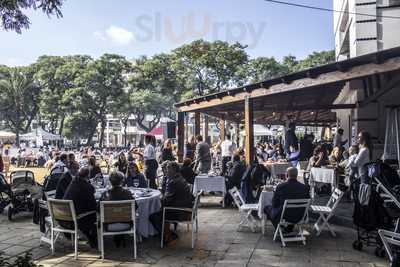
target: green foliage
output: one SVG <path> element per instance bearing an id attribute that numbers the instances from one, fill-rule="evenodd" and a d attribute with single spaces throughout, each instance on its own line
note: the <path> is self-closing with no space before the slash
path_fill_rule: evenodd
<path id="1" fill-rule="evenodd" d="M 22 256 L 18 256 L 15 262 L 11 263 L 4 259 L 0 252 L 0 266 L 9 267 L 41 267 L 44 265 L 39 265 L 34 263 L 32 258 L 32 254 L 28 252 Z"/>
<path id="2" fill-rule="evenodd" d="M 0 0 L 0 23 L 2 28 L 6 30 L 11 30 L 16 32 L 21 33 L 22 29 L 28 29 L 30 24 L 29 18 L 24 14 L 23 10 L 30 9 L 39 9 L 43 12 L 49 16 L 54 15 L 58 17 L 62 17 L 61 8 L 63 0 Z"/>
<path id="3" fill-rule="evenodd" d="M 179 76 L 185 81 L 185 88 L 189 90 L 195 90 L 197 95 L 202 95 L 217 92 L 232 86 L 235 84 L 236 76 L 242 65 L 247 63 L 248 59 L 248 55 L 245 51 L 246 47 L 238 43 L 231 45 L 226 42 L 219 41 L 209 42 L 202 40 L 197 40 L 188 45 L 184 45 L 179 48 L 174 50 L 173 53 L 175 60 L 175 67 Z"/>
<path id="4" fill-rule="evenodd" d="M 20 133 L 27 132 L 32 122 L 35 118 L 39 109 L 39 101 L 40 87 L 35 82 L 33 78 L 33 69 L 29 67 L 20 67 L 14 68 L 3 69 L 3 77 L 0 81 L 0 111 L 6 123 L 7 127 L 11 129 L 17 136 L 17 142 L 19 142 L 19 137 Z"/>

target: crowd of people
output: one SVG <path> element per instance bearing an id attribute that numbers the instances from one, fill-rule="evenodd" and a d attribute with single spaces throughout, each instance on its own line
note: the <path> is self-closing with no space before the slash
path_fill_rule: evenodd
<path id="1" fill-rule="evenodd" d="M 285 144 L 277 140 L 267 143 L 257 143 L 256 148 L 256 157 L 254 163 L 250 166 L 246 166 L 244 156 L 244 150 L 232 141 L 230 134 L 222 141 L 211 147 L 200 135 L 190 138 L 185 145 L 183 164 L 177 163 L 176 151 L 170 139 L 165 140 L 162 146 L 157 146 L 155 138 L 149 135 L 145 137 L 145 145 L 143 149 L 135 148 L 128 150 L 93 150 L 86 148 L 79 151 L 62 151 L 43 149 L 40 155 L 45 161 L 44 166 L 49 169 L 51 175 L 57 174 L 62 176 L 56 186 L 56 198 L 73 200 L 78 215 L 98 209 L 98 205 L 94 197 L 94 190 L 93 181 L 105 174 L 109 174 L 110 188 L 102 195 L 101 200 L 123 200 L 132 198 L 132 194 L 123 187 L 130 187 L 160 189 L 162 195 L 162 205 L 187 208 L 192 206 L 194 200 L 191 188 L 198 174 L 208 174 L 217 161 L 219 167 L 217 175 L 225 176 L 227 190 L 236 187 L 242 192 L 246 201 L 253 202 L 257 200 L 257 195 L 271 175 L 264 166 L 266 162 L 286 161 L 292 166 L 287 173 L 288 180 L 278 186 L 274 195 L 273 205 L 265 210 L 271 220 L 275 224 L 285 199 L 309 196 L 307 182 L 302 183 L 297 181 L 299 161 L 308 161 L 308 170 L 313 167 L 331 166 L 344 174 L 350 180 L 364 175 L 366 171 L 364 165 L 372 160 L 372 144 L 370 135 L 366 132 L 361 132 L 358 136 L 358 144 L 345 149 L 347 140 L 343 141 L 343 130 L 339 129 L 332 145 L 314 143 L 312 135 L 307 135 L 303 140 L 299 141 L 294 133 L 295 128 L 289 126 Z M 87 237 L 91 246 L 97 247 L 97 238 L 94 215 L 86 217 L 78 222 L 81 230 Z M 162 211 L 151 215 L 149 219 L 156 230 L 161 230 Z M 185 219 L 189 214 L 175 212 L 171 212 L 165 215 L 167 219 Z M 164 239 L 167 243 L 177 238 L 177 234 L 167 226 Z M 115 241 L 118 246 L 124 243 L 124 239 L 116 236 Z M 227 195 L 225 200 L 227 204 L 233 202 Z M 68 223 L 64 223 L 64 227 L 70 227 Z"/>

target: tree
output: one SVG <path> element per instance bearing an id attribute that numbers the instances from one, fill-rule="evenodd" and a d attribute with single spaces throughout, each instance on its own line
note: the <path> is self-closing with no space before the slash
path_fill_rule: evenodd
<path id="1" fill-rule="evenodd" d="M 271 58 L 265 57 L 259 57 L 251 60 L 247 64 L 242 66 L 240 74 L 236 76 L 239 78 L 238 85 L 242 85 L 259 82 L 267 80 L 281 76 L 286 74 L 289 72 L 288 67 L 282 64 L 277 61 L 272 56 Z"/>
<path id="2" fill-rule="evenodd" d="M 236 43 L 231 45 L 226 42 L 219 41 L 209 42 L 201 40 L 197 40 L 188 45 L 184 45 L 174 50 L 173 54 L 175 58 L 175 62 L 174 66 L 184 82 L 186 90 L 194 90 L 196 95 L 205 95 L 203 94 L 218 92 L 234 85 L 235 81 L 234 77 L 239 70 L 241 65 L 246 64 L 248 60 L 248 56 L 243 45 Z"/>
<path id="3" fill-rule="evenodd" d="M 107 114 L 112 114 L 117 98 L 122 94 L 126 84 L 126 79 L 125 74 L 131 70 L 131 63 L 121 56 L 110 54 L 104 54 L 103 56 L 88 63 L 87 67 L 78 73 L 74 81 L 75 87 L 67 91 L 63 103 L 67 102 L 71 103 L 71 114 L 79 112 L 79 117 L 83 116 L 87 116 L 86 120 L 91 120 L 100 123 L 100 134 L 99 143 L 102 147 L 107 119 Z M 92 128 L 88 136 L 88 142 L 90 143 L 97 128 Z"/>
<path id="4" fill-rule="evenodd" d="M 41 56 L 35 64 L 35 78 L 42 89 L 40 97 L 40 117 L 49 123 L 49 132 L 55 133 L 57 128 L 60 135 L 62 133 L 65 119 L 69 104 L 68 102 L 63 103 L 63 97 L 66 91 L 74 87 L 74 79 L 79 72 L 86 67 L 91 58 L 88 56 L 69 56 L 65 57 L 51 56 Z"/>
<path id="5" fill-rule="evenodd" d="M 131 101 L 129 93 L 125 92 L 123 92 L 118 98 L 115 104 L 114 112 L 114 116 L 120 119 L 121 122 L 123 127 L 124 137 L 124 145 L 126 148 L 127 144 L 127 129 L 130 117 L 131 117 L 134 108 Z"/>
<path id="6" fill-rule="evenodd" d="M 20 133 L 27 132 L 39 109 L 38 102 L 40 91 L 40 87 L 34 82 L 32 68 L 26 67 L 19 67 L 17 68 L 9 68 L 8 72 L 4 72 L 4 67 L 2 78 L 0 80 L 0 111 L 6 122 L 7 127 L 16 134 L 16 142 L 19 144 Z"/>
<path id="7" fill-rule="evenodd" d="M 319 66 L 327 64 L 335 61 L 335 53 L 334 49 L 329 51 L 313 52 L 312 54 L 308 56 L 303 60 L 300 61 L 298 65 L 298 70 L 302 70 Z"/>
<path id="8" fill-rule="evenodd" d="M 61 8 L 63 0 L 2 0 L 0 3 L 0 13 L 1 27 L 6 30 L 16 31 L 17 33 L 21 33 L 23 29 L 28 29 L 30 24 L 29 18 L 23 13 L 22 9 L 39 9 L 43 12 L 49 16 L 54 15 L 59 18 L 62 17 Z"/>
<path id="9" fill-rule="evenodd" d="M 137 90 L 131 91 L 130 96 L 130 100 L 133 104 L 133 108 L 132 110 L 138 125 L 147 132 L 151 131 L 153 129 L 157 126 L 160 121 L 162 114 L 166 111 L 167 107 L 165 101 L 165 96 L 159 93 L 155 92 L 150 89 L 143 90 Z M 151 120 L 146 124 L 145 122 L 146 118 L 151 117 Z"/>

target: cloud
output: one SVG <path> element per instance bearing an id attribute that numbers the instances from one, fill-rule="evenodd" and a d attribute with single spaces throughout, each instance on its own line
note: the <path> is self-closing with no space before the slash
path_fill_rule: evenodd
<path id="1" fill-rule="evenodd" d="M 117 45 L 127 45 L 134 41 L 134 37 L 133 33 L 121 27 L 117 27 L 117 26 L 112 25 L 103 31 L 95 31 L 93 34 L 94 37 L 102 41 L 106 41 L 108 40 Z"/>

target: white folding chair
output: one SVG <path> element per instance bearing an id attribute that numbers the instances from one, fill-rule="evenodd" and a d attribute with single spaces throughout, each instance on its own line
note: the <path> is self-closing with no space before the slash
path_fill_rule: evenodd
<path id="1" fill-rule="evenodd" d="M 241 221 L 239 224 L 239 229 L 242 227 L 248 226 L 253 231 L 251 232 L 256 232 L 257 224 L 258 226 L 257 220 L 252 214 L 253 211 L 258 211 L 259 205 L 258 203 L 252 204 L 246 204 L 241 195 L 240 194 L 239 190 L 235 187 L 231 188 L 229 192 L 234 201 L 235 205 L 237 206 L 239 211 L 241 215 Z"/>
<path id="2" fill-rule="evenodd" d="M 122 201 L 101 201 L 100 204 L 100 247 L 102 259 L 104 260 L 104 237 L 114 235 L 133 235 L 134 260 L 137 258 L 136 231 L 136 221 L 135 204 L 135 200 L 124 200 Z M 112 231 L 108 228 L 114 225 L 116 229 L 112 229 Z"/>
<path id="3" fill-rule="evenodd" d="M 336 235 L 334 231 L 331 227 L 328 222 L 331 217 L 333 216 L 336 209 L 340 201 L 344 194 L 345 193 L 337 188 L 334 188 L 334 189 L 331 196 L 329 200 L 325 206 L 311 205 L 311 208 L 312 212 L 319 213 L 319 217 L 314 225 L 314 229 L 315 228 L 317 232 L 317 236 L 319 236 L 323 229 L 324 228 L 326 227 L 335 238 Z"/>
<path id="4" fill-rule="evenodd" d="M 201 196 L 203 192 L 201 189 L 201 191 L 197 193 L 195 199 L 194 203 L 193 208 L 188 208 L 168 207 L 164 207 L 163 212 L 162 224 L 161 243 L 161 248 L 163 248 L 164 235 L 165 227 L 165 223 L 175 223 L 177 224 L 182 223 L 187 224 L 188 229 L 189 231 L 189 227 L 191 224 L 192 230 L 192 240 L 191 245 L 193 250 L 194 246 L 194 241 L 195 243 L 194 234 L 199 232 L 198 231 L 198 208 L 200 200 L 200 196 Z M 166 219 L 166 213 L 169 211 L 178 211 L 185 212 L 189 214 L 191 214 L 191 216 L 190 220 L 170 220 Z"/>
<path id="5" fill-rule="evenodd" d="M 51 218 L 52 217 L 48 216 L 46 217 L 45 218 L 45 231 L 41 237 L 40 240 L 39 247 L 42 243 L 42 242 L 46 243 L 50 245 L 51 245 Z M 46 199 L 53 198 L 54 198 L 55 192 L 57 190 L 53 190 L 51 191 L 43 192 L 46 200 L 42 199 L 39 199 L 38 201 L 39 205 L 39 209 L 44 210 L 49 210 Z"/>
<path id="6" fill-rule="evenodd" d="M 302 242 L 304 246 L 306 243 L 305 235 L 303 231 L 303 227 L 302 226 L 308 223 L 308 210 L 310 205 L 311 199 L 289 199 L 285 200 L 281 215 L 280 220 L 275 231 L 273 239 L 275 241 L 278 235 L 279 234 L 282 245 L 284 247 L 286 246 L 286 242 Z M 299 209 L 303 211 L 303 214 L 298 222 L 291 222 L 287 221 L 287 213 L 292 212 Z M 285 228 L 290 225 L 297 226 L 298 232 L 294 235 L 291 234 L 287 236 L 284 235 L 284 226 Z"/>
<path id="7" fill-rule="evenodd" d="M 400 248 L 400 234 L 398 233 L 393 232 L 381 229 L 379 229 L 378 232 L 381 239 L 385 248 L 385 250 L 388 256 L 390 261 L 392 264 L 391 266 L 399 266 L 393 264 L 394 257 L 394 255 L 393 251 L 395 247 Z"/>
<path id="8" fill-rule="evenodd" d="M 75 260 L 78 256 L 78 220 L 89 215 L 97 213 L 94 211 L 84 213 L 77 216 L 75 210 L 74 204 L 72 200 L 47 199 L 47 203 L 49 210 L 51 220 L 50 223 L 50 228 L 51 238 L 50 238 L 52 254 L 54 254 L 54 245 L 60 233 L 68 233 L 72 235 L 74 244 L 74 248 Z M 63 227 L 59 225 L 57 221 L 62 221 L 69 222 L 73 223 L 73 229 L 68 229 Z"/>

